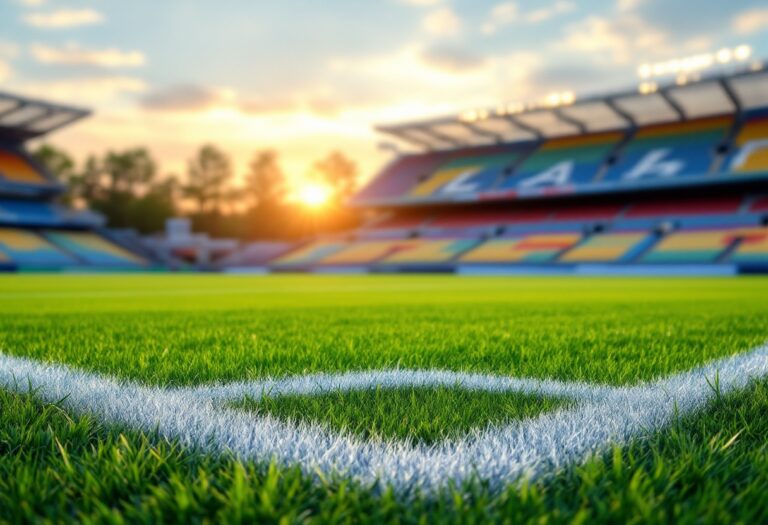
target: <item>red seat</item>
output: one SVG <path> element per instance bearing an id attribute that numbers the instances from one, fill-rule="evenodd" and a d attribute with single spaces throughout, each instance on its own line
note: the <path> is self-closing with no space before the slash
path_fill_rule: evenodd
<path id="1" fill-rule="evenodd" d="M 419 227 L 429 218 L 430 214 L 426 212 L 398 212 L 370 226 L 370 229 L 409 229 Z"/>
<path id="2" fill-rule="evenodd" d="M 751 212 L 757 213 L 762 212 L 768 212 L 768 196 L 764 196 L 766 197 L 761 197 L 756 199 L 752 204 L 749 210 Z"/>
<path id="3" fill-rule="evenodd" d="M 445 214 L 440 216 L 433 221 L 429 226 L 444 228 L 462 228 L 494 225 L 499 224 L 508 224 L 545 221 L 551 213 L 550 210 L 542 210 L 495 211 L 482 211 L 470 213 L 458 212 Z"/>
<path id="4" fill-rule="evenodd" d="M 600 204 L 596 205 L 576 205 L 563 208 L 556 212 L 554 219 L 559 221 L 582 220 L 609 220 L 613 219 L 620 213 L 624 206 L 621 204 Z"/>
<path id="5" fill-rule="evenodd" d="M 646 202 L 632 205 L 630 209 L 625 213 L 625 217 L 632 218 L 662 216 L 727 214 L 737 213 L 742 203 L 742 197 L 725 197 L 723 198 L 714 198 L 683 200 L 670 200 Z"/>

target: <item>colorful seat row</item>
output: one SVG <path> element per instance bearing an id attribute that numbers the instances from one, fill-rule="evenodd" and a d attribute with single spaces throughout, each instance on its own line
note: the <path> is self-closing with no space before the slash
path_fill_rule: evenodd
<path id="1" fill-rule="evenodd" d="M 454 200 L 481 195 L 485 197 L 525 191 L 569 188 L 591 184 L 630 184 L 638 181 L 709 176 L 715 173 L 736 175 L 768 172 L 768 110 L 752 111 L 737 123 L 732 115 L 704 118 L 695 120 L 644 127 L 634 132 L 607 132 L 580 136 L 550 139 L 541 143 L 526 143 L 424 154 L 405 157 L 386 168 L 357 198 L 362 202 L 369 200 Z"/>
<path id="2" fill-rule="evenodd" d="M 743 212 L 744 216 L 768 213 L 768 197 L 732 196 L 667 198 L 625 203 L 585 203 L 510 209 L 486 208 L 478 210 L 468 209 L 449 211 L 396 212 L 390 216 L 366 227 L 367 231 L 430 229 L 450 230 L 504 226 L 534 225 L 570 223 L 618 222 L 624 219 L 655 219 L 659 220 L 692 217 L 709 217 L 736 216 Z"/>
<path id="3" fill-rule="evenodd" d="M 38 186 L 41 185 L 50 185 L 51 181 L 22 154 L 14 149 L 0 147 L 0 182 L 6 182 Z"/>
<path id="4" fill-rule="evenodd" d="M 52 268 L 84 265 L 118 267 L 133 267 L 147 265 L 146 261 L 95 233 L 86 231 L 42 230 L 37 232 L 19 228 L 0 227 L 0 252 L 4 261 L 9 261 L 22 268 Z"/>
<path id="5" fill-rule="evenodd" d="M 739 263 L 768 263 L 768 227 L 752 227 L 676 231 L 664 236 L 651 231 L 618 231 L 585 236 L 577 232 L 569 232 L 507 236 L 484 240 L 476 238 L 367 240 L 349 242 L 317 241 L 272 261 L 272 267 L 285 269 L 321 266 L 349 266 L 450 263 L 463 264 L 622 263 L 649 263 L 653 264 L 734 262 Z"/>

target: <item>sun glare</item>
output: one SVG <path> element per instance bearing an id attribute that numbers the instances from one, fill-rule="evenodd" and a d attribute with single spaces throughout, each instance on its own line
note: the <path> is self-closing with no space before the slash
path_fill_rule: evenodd
<path id="1" fill-rule="evenodd" d="M 301 188 L 298 194 L 298 200 L 306 206 L 314 208 L 320 207 L 326 204 L 330 198 L 331 193 L 329 189 L 325 186 L 317 184 L 308 184 Z"/>

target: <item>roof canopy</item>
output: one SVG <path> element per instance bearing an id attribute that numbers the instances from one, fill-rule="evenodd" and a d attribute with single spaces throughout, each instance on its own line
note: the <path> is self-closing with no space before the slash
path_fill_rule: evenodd
<path id="1" fill-rule="evenodd" d="M 768 105 L 768 71 L 764 70 L 762 63 L 753 63 L 748 69 L 727 74 L 714 74 L 691 81 L 687 79 L 662 85 L 646 81 L 637 89 L 604 95 L 595 95 L 577 99 L 571 94 L 540 104 L 525 106 L 514 106 L 469 112 L 461 116 L 454 116 L 401 124 L 377 126 L 377 130 L 419 147 L 430 150 L 544 139 L 562 136 L 625 129 L 645 125 L 684 121 L 689 119 L 740 112 Z"/>
<path id="2" fill-rule="evenodd" d="M 0 137 L 23 141 L 43 135 L 70 124 L 89 115 L 89 111 L 22 97 L 5 93 L 0 93 Z"/>

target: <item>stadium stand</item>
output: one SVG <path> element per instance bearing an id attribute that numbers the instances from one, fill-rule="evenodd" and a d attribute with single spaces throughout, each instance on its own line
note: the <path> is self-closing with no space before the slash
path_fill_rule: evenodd
<path id="1" fill-rule="evenodd" d="M 0 93 L 0 103 L 4 109 L 0 116 L 0 270 L 67 270 L 103 268 L 144 268 L 150 265 L 150 261 L 107 239 L 102 235 L 103 218 L 97 214 L 86 210 L 73 210 L 56 202 L 56 198 L 64 189 L 45 169 L 28 156 L 24 149 L 26 141 L 36 138 L 87 116 L 87 111 L 48 103 L 8 94 Z"/>
<path id="2" fill-rule="evenodd" d="M 412 250 L 420 245 L 423 241 L 412 239 L 396 239 L 394 240 L 363 240 L 350 244 L 335 252 L 327 255 L 318 261 L 321 265 L 341 266 L 373 264 L 385 258 L 406 250 Z"/>
<path id="3" fill-rule="evenodd" d="M 333 241 L 318 241 L 300 246 L 293 250 L 272 260 L 270 264 L 277 268 L 305 267 L 318 263 L 326 257 L 343 249 L 347 244 L 343 242 Z"/>
<path id="4" fill-rule="evenodd" d="M 745 116 L 743 124 L 735 140 L 735 151 L 724 164 L 724 171 L 736 174 L 750 174 L 768 171 L 768 110 L 752 111 Z"/>
<path id="5" fill-rule="evenodd" d="M 709 263 L 716 262 L 736 240 L 736 232 L 726 229 L 716 229 L 718 230 L 686 231 L 675 232 L 665 237 L 649 253 L 644 256 L 643 261 L 651 263 Z"/>
<path id="6" fill-rule="evenodd" d="M 694 215 L 721 215 L 734 214 L 738 212 L 743 203 L 742 198 L 738 197 L 707 197 L 709 198 L 667 199 L 662 199 L 631 205 L 628 210 L 624 213 L 624 217 L 629 218 L 641 217 L 645 218 L 652 217 L 656 218 L 675 217 Z"/>
<path id="7" fill-rule="evenodd" d="M 552 262 L 563 252 L 578 243 L 583 236 L 578 233 L 561 233 L 559 234 L 531 235 L 508 238 L 489 240 L 461 257 L 461 261 L 467 263 L 511 263 L 515 262 L 536 263 Z"/>
<path id="8" fill-rule="evenodd" d="M 740 241 L 736 249 L 733 253 L 730 259 L 733 262 L 745 264 L 764 264 L 768 263 L 768 228 L 757 228 L 753 229 L 740 231 Z"/>
<path id="9" fill-rule="evenodd" d="M 733 116 L 724 116 L 677 123 L 663 124 L 641 128 L 623 150 L 617 163 L 608 170 L 603 180 L 633 181 L 645 178 L 661 177 L 662 178 L 696 176 L 707 175 L 714 164 L 718 146 L 723 144 L 733 123 Z"/>
<path id="10" fill-rule="evenodd" d="M 551 209 L 534 209 L 532 210 L 481 210 L 472 212 L 462 211 L 457 211 L 449 212 L 439 216 L 430 223 L 430 226 L 435 228 L 454 229 L 508 225 L 522 223 L 533 223 L 545 221 L 552 215 Z"/>
<path id="11" fill-rule="evenodd" d="M 408 196 L 415 198 L 449 196 L 467 193 L 474 193 L 490 188 L 505 172 L 511 168 L 521 155 L 520 148 L 501 153 L 480 155 L 471 154 L 461 158 L 454 159 L 442 165 L 408 192 Z"/>
<path id="12" fill-rule="evenodd" d="M 630 259 L 637 253 L 637 248 L 646 245 L 649 238 L 653 238 L 653 234 L 644 231 L 640 232 L 620 232 L 595 235 L 587 238 L 562 256 L 559 261 L 567 263 L 588 262 L 618 262 Z"/>
<path id="13" fill-rule="evenodd" d="M 625 134 L 614 132 L 583 136 L 576 136 L 549 140 L 542 145 L 514 171 L 514 176 L 508 178 L 500 187 L 502 191 L 506 189 L 557 186 L 568 184 L 582 184 L 591 182 L 596 177 L 608 155 L 623 138 Z"/>
<path id="14" fill-rule="evenodd" d="M 358 230 L 306 242 L 272 261 L 272 268 L 309 270 L 336 267 L 399 271 L 440 268 L 460 272 L 464 268 L 539 268 L 576 272 L 589 266 L 611 272 L 610 268 L 654 273 L 670 267 L 689 274 L 768 270 L 768 96 L 768 73 L 759 65 L 658 85 L 650 88 L 571 99 L 561 104 L 527 106 L 510 113 L 503 108 L 469 112 L 460 116 L 378 127 L 380 132 L 426 150 L 399 156 L 349 202 L 379 216 Z"/>
<path id="15" fill-rule="evenodd" d="M 402 263 L 417 264 L 444 263 L 452 260 L 462 253 L 477 245 L 480 241 L 475 238 L 467 238 L 463 239 L 427 239 L 419 241 L 412 241 L 412 243 L 403 249 L 398 250 L 381 260 L 379 264 L 404 264 Z"/>
<path id="16" fill-rule="evenodd" d="M 35 169 L 29 161 L 20 153 L 9 148 L 0 147 L 0 174 L 6 182 L 37 185 L 44 184 L 49 184 L 52 182 L 42 174 L 39 170 Z"/>
<path id="17" fill-rule="evenodd" d="M 13 262 L 17 267 L 42 268 L 54 268 L 77 264 L 78 260 L 66 254 L 41 236 L 33 232 L 18 228 L 0 227 L 0 251 L 4 255 L 4 259 Z"/>
<path id="18" fill-rule="evenodd" d="M 107 240 L 95 232 L 84 231 L 45 230 L 44 235 L 56 245 L 75 255 L 81 260 L 93 265 L 116 266 L 143 266 L 147 264 L 146 260 Z"/>

